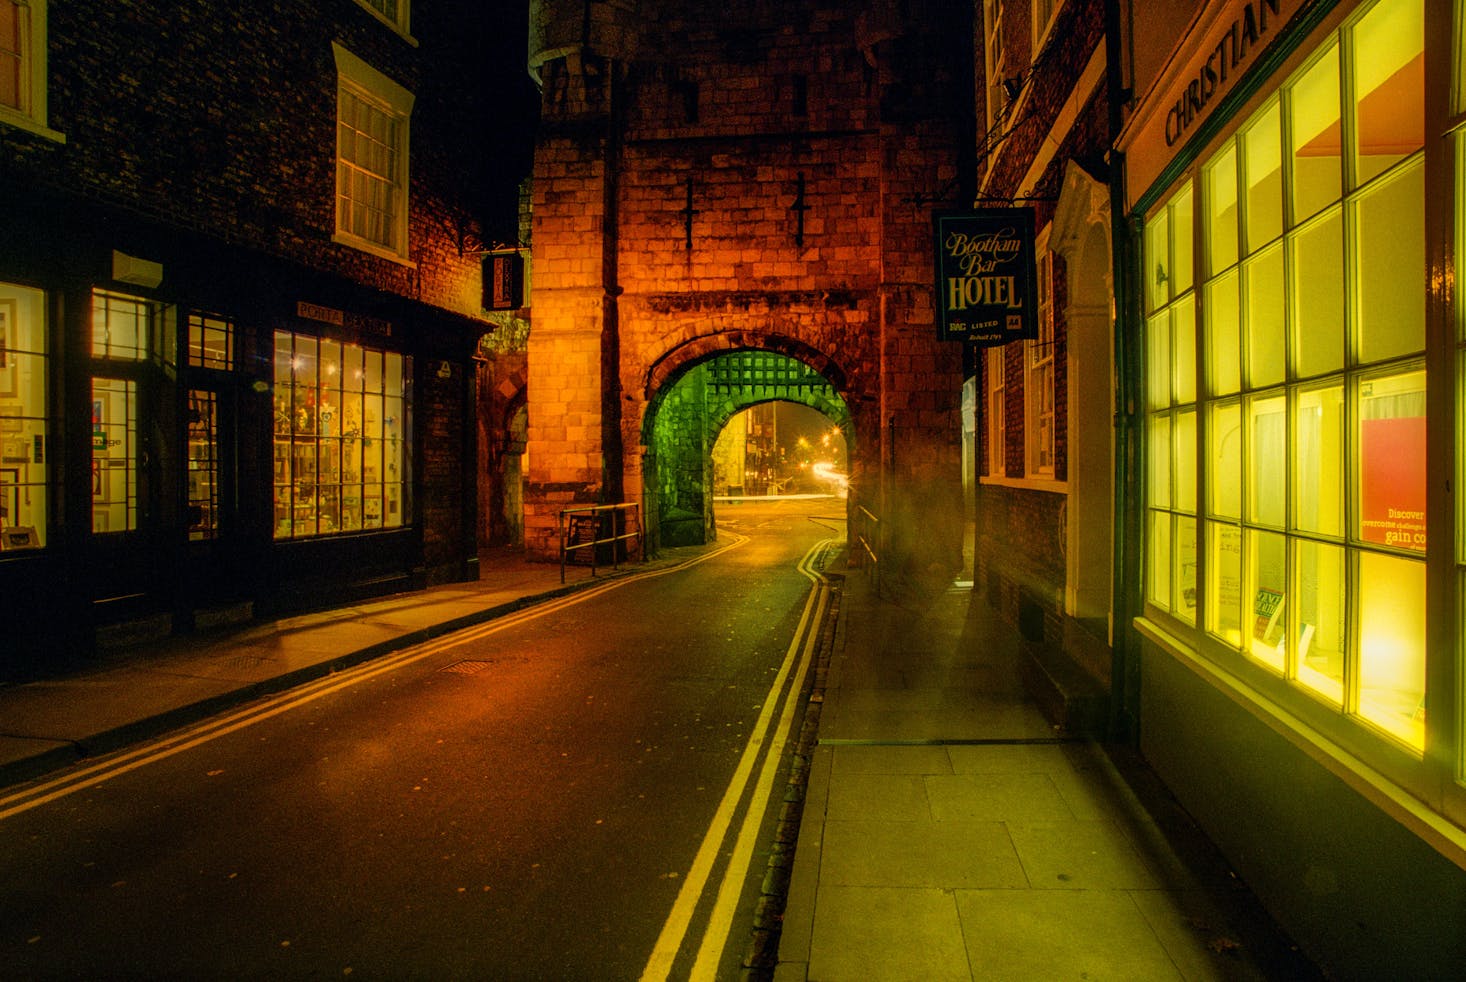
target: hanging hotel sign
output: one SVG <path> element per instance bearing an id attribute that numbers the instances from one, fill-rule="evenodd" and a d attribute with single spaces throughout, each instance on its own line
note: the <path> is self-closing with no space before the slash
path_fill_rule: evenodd
<path id="1" fill-rule="evenodd" d="M 1308 0 L 1216 0 L 1206 3 L 1159 78 L 1144 97 L 1116 144 L 1126 157 L 1129 205 L 1151 185 L 1175 156 L 1228 96 L 1301 10 L 1308 5 Z"/>
<path id="2" fill-rule="evenodd" d="M 1037 337 L 1034 214 L 1031 208 L 996 208 L 969 212 L 939 214 L 934 218 L 939 339 L 960 340 L 978 346 L 988 346 Z"/>

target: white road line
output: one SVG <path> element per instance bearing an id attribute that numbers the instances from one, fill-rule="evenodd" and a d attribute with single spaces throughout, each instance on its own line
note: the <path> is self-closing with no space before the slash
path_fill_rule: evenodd
<path id="1" fill-rule="evenodd" d="M 469 642 L 548 615 L 639 580 L 663 576 L 699 564 L 748 541 L 745 537 L 735 535 L 733 540 L 719 548 L 675 566 L 630 575 L 550 601 L 403 650 L 283 692 L 249 707 L 219 716 L 36 785 L 0 797 L 0 821 L 245 728 L 338 691 Z"/>
<path id="2" fill-rule="evenodd" d="M 813 589 L 810 593 L 789 647 L 743 753 L 700 846 L 641 976 L 641 982 L 661 982 L 669 976 L 698 904 L 704 894 L 719 848 L 726 837 L 738 804 L 744 797 L 754 765 L 764 742 L 785 683 L 801 652 L 806 634 L 813 633 L 818 622 L 812 616 L 820 608 L 824 589 Z M 799 571 L 822 586 L 822 582 L 809 573 L 806 567 L 811 558 L 828 545 L 827 540 L 812 547 L 800 562 Z M 785 698 L 790 703 L 797 701 L 798 689 L 790 691 Z"/>

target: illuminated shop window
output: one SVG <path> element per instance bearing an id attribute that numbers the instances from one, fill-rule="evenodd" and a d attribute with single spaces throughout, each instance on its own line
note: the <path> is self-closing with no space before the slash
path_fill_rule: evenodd
<path id="1" fill-rule="evenodd" d="M 992 346 L 985 351 L 987 390 L 986 409 L 989 476 L 1003 476 L 1006 472 L 1006 385 L 1003 346 Z"/>
<path id="2" fill-rule="evenodd" d="M 1420 0 L 1382 0 L 1332 37 L 1207 159 L 1196 172 L 1201 334 L 1189 294 L 1182 296 L 1175 230 L 1192 216 L 1189 184 L 1148 219 L 1145 234 L 1149 554 L 1146 595 L 1151 605 L 1192 623 L 1176 578 L 1195 536 L 1176 486 L 1199 447 L 1207 464 L 1201 523 L 1204 636 L 1322 703 L 1420 752 L 1425 747 L 1425 546 L 1426 542 L 1425 193 L 1423 154 L 1423 24 Z M 1193 410 L 1186 403 L 1196 346 L 1200 346 L 1204 387 Z"/>
<path id="3" fill-rule="evenodd" d="M 204 390 L 190 390 L 187 399 L 187 521 L 189 538 L 196 541 L 215 538 L 219 530 L 219 506 L 220 472 L 218 423 L 219 419 L 217 392 Z"/>
<path id="4" fill-rule="evenodd" d="M 48 49 L 47 12 L 48 0 L 0 0 L 0 121 L 64 143 L 64 136 L 48 127 L 47 61 Z"/>
<path id="5" fill-rule="evenodd" d="M 131 379 L 93 378 L 91 387 L 92 501 L 92 531 L 96 533 L 117 533 L 136 529 L 138 520 L 137 483 L 138 446 L 137 385 Z"/>
<path id="6" fill-rule="evenodd" d="M 398 527 L 406 523 L 411 360 L 402 355 L 314 337 L 276 331 L 274 363 L 274 537 L 292 538 Z"/>
<path id="7" fill-rule="evenodd" d="M 199 313 L 191 313 L 188 317 L 188 355 L 187 364 L 192 367 L 223 371 L 231 371 L 234 366 L 233 344 L 234 340 L 234 324 L 227 319 Z"/>
<path id="8" fill-rule="evenodd" d="M 414 96 L 338 44 L 333 44 L 338 73 L 335 208 L 337 241 L 392 259 L 406 260 L 409 122 Z"/>
<path id="9" fill-rule="evenodd" d="M 46 543 L 48 486 L 46 455 L 48 446 L 47 391 L 48 356 L 46 298 L 42 291 L 0 282 L 0 552 L 43 547 Z"/>
<path id="10" fill-rule="evenodd" d="M 1196 618 L 1197 512 L 1195 297 L 1192 263 L 1192 191 L 1185 187 L 1161 208 L 1147 227 L 1144 252 L 1146 319 L 1145 323 L 1147 439 L 1147 599 L 1187 623 Z"/>

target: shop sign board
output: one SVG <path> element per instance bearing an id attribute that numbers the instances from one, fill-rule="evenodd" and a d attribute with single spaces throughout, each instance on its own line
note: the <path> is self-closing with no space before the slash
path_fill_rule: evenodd
<path id="1" fill-rule="evenodd" d="M 1035 220 L 1032 208 L 995 208 L 956 213 L 940 213 L 934 218 L 936 284 L 939 339 L 965 341 L 974 346 L 988 346 L 1037 337 L 1037 293 L 1034 245 Z"/>
<path id="2" fill-rule="evenodd" d="M 1307 0 L 1215 0 L 1207 3 L 1172 56 L 1164 71 L 1144 97 L 1116 144 L 1126 157 L 1128 203 L 1133 205 L 1250 70 L 1302 9 L 1310 4 Z"/>

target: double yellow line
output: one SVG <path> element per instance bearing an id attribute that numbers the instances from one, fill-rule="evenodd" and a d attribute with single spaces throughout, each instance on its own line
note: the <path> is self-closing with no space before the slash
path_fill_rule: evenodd
<path id="1" fill-rule="evenodd" d="M 745 537 L 725 533 L 730 541 L 716 549 L 676 565 L 622 577 L 417 645 L 305 684 L 126 751 L 118 752 L 39 784 L 32 785 L 0 797 L 0 821 L 22 813 L 276 716 L 351 686 L 470 642 L 548 615 L 639 580 L 666 575 L 706 561 L 747 541 Z"/>
<path id="2" fill-rule="evenodd" d="M 797 628 L 748 741 L 641 976 L 642 982 L 659 982 L 668 978 L 701 902 L 706 895 L 716 858 L 728 835 L 741 801 L 748 795 L 756 763 L 762 753 L 762 764 L 712 907 L 689 978 L 695 982 L 714 979 L 731 930 L 739 896 L 748 875 L 758 832 L 766 812 L 783 751 L 788 741 L 829 602 L 828 582 L 812 565 L 833 540 L 823 540 L 812 547 L 801 560 L 797 570 L 814 584 Z M 782 703 L 782 710 L 775 725 L 774 712 Z M 785 691 L 791 672 L 795 678 Z"/>

